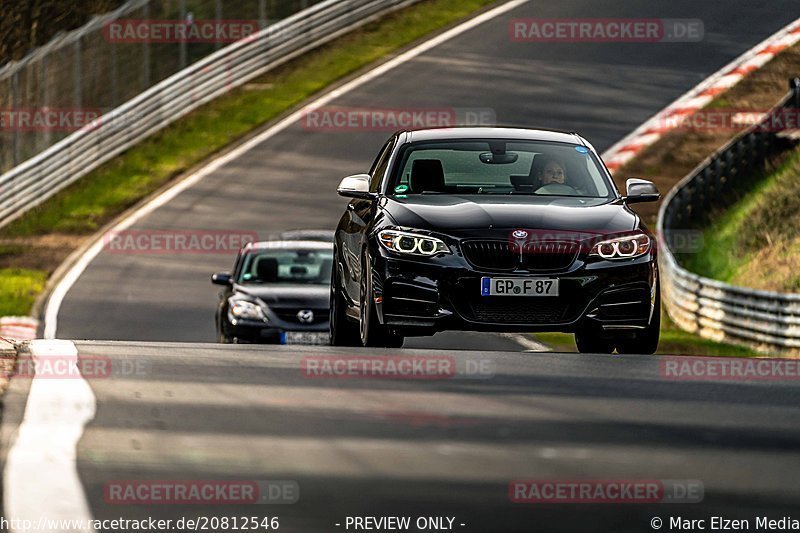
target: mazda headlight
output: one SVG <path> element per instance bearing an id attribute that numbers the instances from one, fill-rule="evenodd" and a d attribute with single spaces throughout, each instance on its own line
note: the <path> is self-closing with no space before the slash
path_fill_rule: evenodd
<path id="1" fill-rule="evenodd" d="M 437 238 L 412 232 L 395 230 L 383 230 L 378 233 L 379 240 L 383 247 L 393 252 L 410 255 L 421 256 L 432 256 L 441 253 L 451 253 L 447 245 L 441 240 Z"/>
<path id="2" fill-rule="evenodd" d="M 652 245 L 652 241 L 650 237 L 643 233 L 636 234 L 602 241 L 595 244 L 590 251 L 589 256 L 599 257 L 610 260 L 635 258 L 643 255 L 650 251 Z"/>
<path id="3" fill-rule="evenodd" d="M 239 319 L 253 320 L 266 322 L 267 318 L 262 307 L 256 303 L 244 300 L 231 300 L 229 303 L 229 313 L 232 318 Z"/>

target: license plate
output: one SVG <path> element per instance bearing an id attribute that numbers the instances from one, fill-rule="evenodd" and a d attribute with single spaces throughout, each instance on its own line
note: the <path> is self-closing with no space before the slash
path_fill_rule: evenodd
<path id="1" fill-rule="evenodd" d="M 498 278 L 482 277 L 481 284 L 481 292 L 482 296 L 559 296 L 559 278 Z"/>
<path id="2" fill-rule="evenodd" d="M 292 332 L 290 331 L 281 333 L 281 344 L 306 345 L 329 345 L 329 333 L 325 332 Z"/>

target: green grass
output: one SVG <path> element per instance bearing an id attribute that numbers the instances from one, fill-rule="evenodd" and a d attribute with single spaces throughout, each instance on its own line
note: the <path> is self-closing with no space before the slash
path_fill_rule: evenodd
<path id="1" fill-rule="evenodd" d="M 51 233 L 87 234 L 95 231 L 108 221 L 182 172 L 340 79 L 441 28 L 465 18 L 476 11 L 495 2 L 491 0 L 426 0 L 358 30 L 294 61 L 252 82 L 249 87 L 239 88 L 203 107 L 98 169 L 0 231 L 1 236 L 27 236 Z"/>
<path id="2" fill-rule="evenodd" d="M 724 282 L 768 290 L 797 291 L 800 286 L 800 273 L 794 267 L 800 259 L 800 186 L 800 148 L 787 157 L 774 171 L 756 175 L 752 179 L 757 182 L 744 197 L 716 216 L 711 224 L 703 229 L 704 246 L 698 253 L 682 255 L 680 259 L 683 265 L 692 272 Z"/>
<path id="3" fill-rule="evenodd" d="M 670 321 L 665 311 L 662 311 L 662 324 L 659 345 L 656 354 L 747 357 L 759 355 L 754 351 L 746 347 L 709 340 L 685 331 Z M 564 333 L 535 333 L 532 337 L 559 352 L 577 352 L 573 334 Z"/>
<path id="4" fill-rule="evenodd" d="M 27 315 L 36 297 L 43 289 L 48 276 L 47 272 L 39 270 L 10 268 L 0 269 L 0 307 L 0 316 L 12 316 Z"/>

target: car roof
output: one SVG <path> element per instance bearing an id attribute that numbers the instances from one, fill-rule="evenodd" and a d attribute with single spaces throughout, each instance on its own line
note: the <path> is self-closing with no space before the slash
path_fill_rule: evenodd
<path id="1" fill-rule="evenodd" d="M 272 240 L 268 241 L 263 241 L 251 242 L 245 245 L 243 249 L 246 252 L 255 250 L 274 249 L 303 250 L 332 250 L 333 246 L 333 242 L 327 242 L 315 240 Z"/>
<path id="2" fill-rule="evenodd" d="M 274 240 L 291 241 L 312 241 L 333 242 L 335 234 L 334 230 L 314 229 L 301 229 L 299 230 L 291 230 L 282 232 L 276 236 Z"/>
<path id="3" fill-rule="evenodd" d="M 471 139 L 506 139 L 559 142 L 573 144 L 586 145 L 585 141 L 577 133 L 554 130 L 505 127 L 447 127 L 405 131 L 407 136 L 406 142 L 412 142 L 436 140 Z"/>

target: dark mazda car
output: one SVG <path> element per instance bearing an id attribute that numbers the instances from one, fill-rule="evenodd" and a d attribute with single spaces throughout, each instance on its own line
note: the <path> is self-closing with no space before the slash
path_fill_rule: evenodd
<path id="1" fill-rule="evenodd" d="M 277 240 L 249 243 L 242 248 L 236 260 L 233 272 L 220 272 L 212 276 L 212 282 L 223 286 L 215 318 L 218 340 L 224 343 L 328 344 L 329 288 L 333 260 L 331 243 L 314 240 Z"/>
<path id="2" fill-rule="evenodd" d="M 650 181 L 629 178 L 626 195 L 621 195 L 592 145 L 575 133 L 507 128 L 450 128 L 399 132 L 392 136 L 380 151 L 368 174 L 344 177 L 337 192 L 351 199 L 336 229 L 331 290 L 331 343 L 337 345 L 400 347 L 406 336 L 430 335 L 442 330 L 509 331 L 556 331 L 573 332 L 580 352 L 654 353 L 659 339 L 660 303 L 656 240 L 628 204 L 659 199 L 658 191 Z"/>

